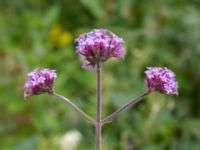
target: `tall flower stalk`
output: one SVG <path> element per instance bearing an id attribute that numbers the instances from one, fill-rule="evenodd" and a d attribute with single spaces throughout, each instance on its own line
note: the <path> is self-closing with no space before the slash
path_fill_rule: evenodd
<path id="1" fill-rule="evenodd" d="M 96 150 L 101 150 L 101 129 L 102 125 L 101 120 L 102 104 L 102 98 L 101 100 L 102 95 L 101 92 L 102 90 L 101 87 L 102 89 L 101 84 L 101 64 L 102 63 L 98 62 L 96 67 L 97 83 L 97 104 L 96 108 L 97 106 L 96 111 L 97 109 L 96 114 Z"/>
<path id="2" fill-rule="evenodd" d="M 52 96 L 68 105 L 76 111 L 95 126 L 96 130 L 96 150 L 101 150 L 101 130 L 104 124 L 108 123 L 112 121 L 123 112 L 147 96 L 151 93 L 157 91 L 163 94 L 174 94 L 178 95 L 178 84 L 175 78 L 175 73 L 165 67 L 147 67 L 146 74 L 146 83 L 147 91 L 140 95 L 130 100 L 115 111 L 102 119 L 102 95 L 101 76 L 102 64 L 106 61 L 112 57 L 120 59 L 124 59 L 125 53 L 124 43 L 123 39 L 118 37 L 113 33 L 105 29 L 95 29 L 90 32 L 82 34 L 79 38 L 76 39 L 76 51 L 83 59 L 83 68 L 94 70 L 96 70 L 96 78 L 97 82 L 96 86 L 96 119 L 94 119 L 82 110 L 69 99 L 61 95 L 57 94 L 54 90 L 54 83 L 57 75 L 55 70 L 47 69 L 36 69 L 29 73 L 28 74 L 28 79 L 24 86 L 24 96 L 25 98 L 43 93 L 47 93 Z"/>

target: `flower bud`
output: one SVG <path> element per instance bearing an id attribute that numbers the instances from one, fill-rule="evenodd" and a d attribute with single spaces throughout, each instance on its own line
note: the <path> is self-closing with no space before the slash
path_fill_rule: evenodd
<path id="1" fill-rule="evenodd" d="M 175 73 L 165 67 L 164 68 L 158 67 L 147 67 L 147 70 L 145 71 L 146 75 L 146 83 L 148 88 L 150 92 L 155 91 L 159 91 L 160 93 L 167 94 L 174 94 L 178 95 L 178 83 L 175 79 Z"/>
<path id="2" fill-rule="evenodd" d="M 45 69 L 47 68 L 40 70 L 39 69 L 35 69 L 35 70 L 29 73 L 28 74 L 28 79 L 24 86 L 24 96 L 25 98 L 31 96 L 41 94 L 47 92 L 52 92 L 53 87 L 54 83 L 54 79 L 55 80 L 57 76 L 55 70 Z"/>

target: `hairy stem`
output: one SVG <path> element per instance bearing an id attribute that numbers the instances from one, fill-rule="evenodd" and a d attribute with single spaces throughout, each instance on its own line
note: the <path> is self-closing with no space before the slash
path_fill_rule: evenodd
<path id="1" fill-rule="evenodd" d="M 135 104 L 145 97 L 150 94 L 150 92 L 146 92 L 140 95 L 141 96 L 136 97 L 129 101 L 127 102 L 129 103 L 127 103 L 118 109 L 110 115 L 106 117 L 102 120 L 102 124 L 104 124 L 110 122 L 115 118 L 122 112 L 129 108 L 131 106 Z"/>
<path id="2" fill-rule="evenodd" d="M 73 108 L 75 110 L 78 112 L 89 121 L 94 125 L 96 125 L 96 121 L 91 117 L 84 112 L 77 106 L 71 101 L 65 97 L 54 92 L 51 92 L 50 95 L 52 95 L 52 96 L 57 98 L 58 99 L 62 101 Z"/>
<path id="3" fill-rule="evenodd" d="M 97 105 L 96 120 L 96 150 L 101 150 L 101 111 L 102 107 L 101 96 L 101 64 L 99 63 L 97 63 L 96 73 L 97 75 Z"/>

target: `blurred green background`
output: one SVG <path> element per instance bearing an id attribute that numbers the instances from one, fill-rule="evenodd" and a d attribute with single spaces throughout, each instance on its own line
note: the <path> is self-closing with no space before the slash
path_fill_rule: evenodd
<path id="1" fill-rule="evenodd" d="M 95 73 L 81 68 L 81 59 L 75 52 L 74 39 L 81 33 L 97 28 L 107 28 L 119 36 L 123 37 L 126 43 L 127 53 L 124 61 L 110 60 L 103 65 L 103 116 L 108 115 L 131 98 L 145 91 L 145 76 L 144 71 L 147 66 L 165 66 L 171 69 L 176 73 L 179 84 L 179 96 L 169 95 L 162 95 L 158 93 L 154 93 L 125 112 L 112 123 L 105 125 L 103 129 L 103 150 L 200 150 L 200 144 L 200 0 L 194 0 L 79 0 L 0 0 L 0 150 L 94 150 L 94 127 L 69 107 L 46 94 L 30 97 L 27 101 L 23 101 L 23 85 L 26 80 L 26 73 L 37 67 L 41 68 L 45 67 L 56 69 L 58 76 L 55 86 L 55 90 L 71 99 L 87 113 L 94 117 L 96 104 L 95 97 L 96 80 Z"/>

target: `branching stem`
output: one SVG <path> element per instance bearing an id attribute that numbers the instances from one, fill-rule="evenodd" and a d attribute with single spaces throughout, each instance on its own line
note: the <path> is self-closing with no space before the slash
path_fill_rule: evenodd
<path id="1" fill-rule="evenodd" d="M 135 104 L 139 101 L 145 97 L 150 94 L 150 92 L 146 92 L 136 97 L 129 101 L 124 105 L 118 109 L 110 115 L 106 117 L 102 120 L 102 125 L 106 123 L 110 122 L 117 117 L 120 113 L 125 111 L 126 110 L 131 106 Z"/>
<path id="2" fill-rule="evenodd" d="M 54 92 L 51 92 L 50 95 L 52 95 L 52 96 L 57 98 L 58 99 L 62 101 L 73 108 L 75 110 L 78 112 L 89 121 L 94 125 L 96 125 L 96 121 L 91 117 L 84 112 L 77 106 L 71 101 L 65 97 Z"/>

